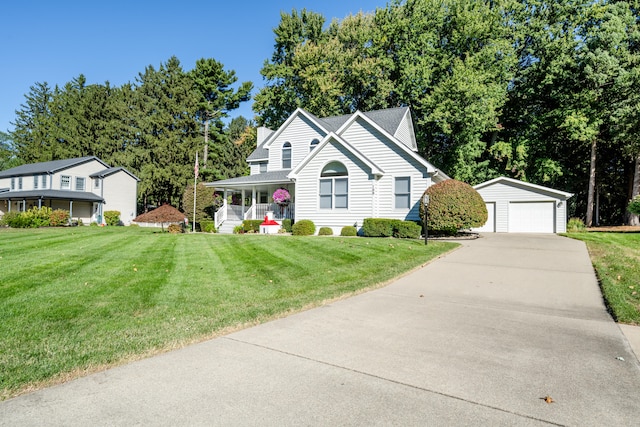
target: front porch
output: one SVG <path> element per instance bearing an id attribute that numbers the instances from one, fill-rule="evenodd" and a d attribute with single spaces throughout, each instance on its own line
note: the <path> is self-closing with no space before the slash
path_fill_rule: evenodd
<path id="1" fill-rule="evenodd" d="M 217 229 L 225 222 L 232 222 L 238 225 L 244 220 L 250 220 L 263 219 L 269 211 L 273 212 L 273 219 L 279 222 L 285 219 L 295 220 L 295 204 L 291 203 L 284 205 L 279 205 L 275 203 L 256 203 L 248 206 L 233 204 L 228 204 L 225 197 L 223 205 L 215 214 L 215 225 Z"/>

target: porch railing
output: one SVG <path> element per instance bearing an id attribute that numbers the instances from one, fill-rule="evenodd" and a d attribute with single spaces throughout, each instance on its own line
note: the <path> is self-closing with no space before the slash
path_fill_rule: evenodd
<path id="1" fill-rule="evenodd" d="M 266 214 L 267 211 L 272 211 L 274 216 L 274 220 L 292 219 L 292 221 L 295 217 L 295 204 L 291 203 L 285 206 L 279 205 L 275 203 L 265 203 L 261 204 L 255 204 L 255 218 L 260 219 L 267 215 Z"/>
<path id="2" fill-rule="evenodd" d="M 216 229 L 219 228 L 222 223 L 227 220 L 227 202 L 223 200 L 223 204 L 215 213 L 214 220 Z"/>

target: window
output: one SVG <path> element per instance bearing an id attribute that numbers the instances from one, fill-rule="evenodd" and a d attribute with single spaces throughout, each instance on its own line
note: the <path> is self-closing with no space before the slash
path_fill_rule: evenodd
<path id="1" fill-rule="evenodd" d="M 267 192 L 260 192 L 258 195 L 258 203 L 263 204 L 269 203 L 268 202 L 268 196 Z"/>
<path id="2" fill-rule="evenodd" d="M 319 204 L 321 209 L 348 209 L 348 203 L 348 173 L 347 169 L 342 163 L 333 161 L 326 165 L 322 171 L 319 183 Z"/>
<path id="3" fill-rule="evenodd" d="M 42 188 L 45 189 L 47 188 L 47 177 L 46 175 L 42 175 L 41 180 Z"/>
<path id="4" fill-rule="evenodd" d="M 76 191 L 85 191 L 85 178 L 83 177 L 76 177 L 75 187 Z"/>
<path id="5" fill-rule="evenodd" d="M 23 179 L 24 178 L 20 177 L 18 179 L 18 190 L 22 190 L 23 188 Z"/>
<path id="6" fill-rule="evenodd" d="M 11 182 L 10 186 L 11 190 L 15 190 L 15 178 L 11 178 Z"/>
<path id="7" fill-rule="evenodd" d="M 100 178 L 94 178 L 93 181 L 93 188 L 95 189 L 99 189 L 100 187 Z"/>
<path id="8" fill-rule="evenodd" d="M 71 188 L 70 185 L 71 179 L 70 181 L 70 176 L 61 176 L 61 189 L 65 189 L 68 190 Z"/>
<path id="9" fill-rule="evenodd" d="M 410 208 L 410 177 L 395 177 L 395 186 L 394 190 L 395 200 L 395 209 L 406 209 Z"/>
<path id="10" fill-rule="evenodd" d="M 285 142 L 282 149 L 282 168 L 285 169 L 290 169 L 291 167 L 291 162 L 292 150 L 291 145 L 289 142 Z"/>
<path id="11" fill-rule="evenodd" d="M 267 162 L 260 162 L 259 165 L 259 173 L 266 173 L 267 171 Z"/>
<path id="12" fill-rule="evenodd" d="M 38 189 L 39 179 L 39 175 L 38 177 L 37 175 L 33 177 L 33 188 L 34 190 Z"/>
<path id="13" fill-rule="evenodd" d="M 310 144 L 310 152 L 319 144 L 319 140 L 316 138 L 317 139 L 313 139 Z"/>

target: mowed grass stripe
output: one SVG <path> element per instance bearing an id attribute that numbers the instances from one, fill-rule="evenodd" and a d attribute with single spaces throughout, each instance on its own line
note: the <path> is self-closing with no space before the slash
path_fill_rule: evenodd
<path id="1" fill-rule="evenodd" d="M 37 387 L 79 372 L 86 372 L 181 346 L 241 325 L 259 322 L 386 281 L 452 248 L 452 244 L 438 243 L 425 247 L 422 242 L 381 239 L 242 235 L 173 235 L 142 229 L 120 227 L 104 229 L 82 227 L 74 229 L 27 230 L 1 234 L 2 266 L 8 269 L 13 282 L 0 284 L 0 396 L 6 398 L 30 387 Z M 36 245 L 30 239 L 49 243 Z"/>

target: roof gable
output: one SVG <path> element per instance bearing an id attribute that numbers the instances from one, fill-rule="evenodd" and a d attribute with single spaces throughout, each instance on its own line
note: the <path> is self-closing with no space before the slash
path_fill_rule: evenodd
<path id="1" fill-rule="evenodd" d="M 91 174 L 90 177 L 92 178 L 96 177 L 100 178 L 104 178 L 108 176 L 112 175 L 121 171 L 127 174 L 137 181 L 141 180 L 126 169 L 122 167 L 113 167 Z"/>
<path id="2" fill-rule="evenodd" d="M 530 183 L 515 179 L 506 177 L 500 177 L 484 182 L 473 187 L 473 188 L 477 190 L 496 184 L 501 183 L 525 189 L 533 190 L 539 192 L 544 192 L 552 194 L 567 199 L 573 196 L 573 194 L 566 192 L 535 184 Z"/>
<path id="3" fill-rule="evenodd" d="M 329 142 L 333 140 L 339 144 L 370 168 L 372 175 L 383 175 L 384 171 L 362 153 L 338 135 L 332 132 L 324 138 L 312 152 L 289 173 L 288 178 L 295 179 L 299 173 L 303 170 L 306 165 L 326 147 Z"/>
<path id="4" fill-rule="evenodd" d="M 268 149 L 271 145 L 282 133 L 297 117 L 302 116 L 309 120 L 327 135 L 329 132 L 326 127 L 326 123 L 322 123 L 322 120 L 309 113 L 301 108 L 297 108 L 278 129 L 278 130 L 274 132 L 266 139 L 262 149 Z"/>

